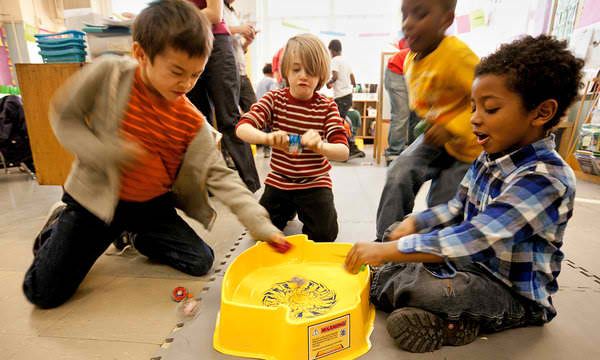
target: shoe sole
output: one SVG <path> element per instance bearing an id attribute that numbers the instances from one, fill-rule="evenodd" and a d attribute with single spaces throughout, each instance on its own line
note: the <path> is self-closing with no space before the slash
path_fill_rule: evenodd
<path id="1" fill-rule="evenodd" d="M 444 345 L 456 346 L 460 346 L 468 344 L 474 341 L 479 334 L 480 326 L 478 322 L 471 320 L 466 320 L 462 319 L 454 323 L 455 329 L 447 332 L 444 336 Z"/>
<path id="2" fill-rule="evenodd" d="M 404 350 L 415 353 L 432 352 L 442 347 L 444 338 L 444 323 L 442 319 L 431 313 L 419 309 L 411 308 L 405 308 L 395 311 L 387 317 L 387 330 L 390 335 L 398 346 Z"/>
<path id="3" fill-rule="evenodd" d="M 53 204 L 49 211 L 43 226 L 39 233 L 34 240 L 33 251 L 34 256 L 36 255 L 38 250 L 43 244 L 40 239 L 40 237 L 43 231 L 58 219 L 60 215 L 67 205 L 64 202 L 60 201 Z"/>
<path id="4" fill-rule="evenodd" d="M 367 155 L 363 152 L 364 153 L 351 154 L 348 159 L 361 158 L 367 157 L 365 156 Z"/>

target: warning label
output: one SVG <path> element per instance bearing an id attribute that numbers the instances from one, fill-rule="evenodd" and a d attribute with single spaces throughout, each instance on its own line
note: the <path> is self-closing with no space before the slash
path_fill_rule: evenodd
<path id="1" fill-rule="evenodd" d="M 313 325 L 308 327 L 308 332 L 309 360 L 319 359 L 350 347 L 350 314 L 315 325 Z"/>

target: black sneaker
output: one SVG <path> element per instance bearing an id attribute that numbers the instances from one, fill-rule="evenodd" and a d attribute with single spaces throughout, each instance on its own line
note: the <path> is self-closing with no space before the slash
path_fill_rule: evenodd
<path id="1" fill-rule="evenodd" d="M 417 308 L 405 307 L 394 311 L 387 317 L 387 330 L 390 335 L 398 346 L 404 350 L 415 353 L 431 352 L 440 348 L 444 345 L 459 346 L 468 344 L 475 340 L 479 332 L 479 324 L 476 320 L 461 319 L 457 321 L 446 321 L 433 313 Z"/>
<path id="2" fill-rule="evenodd" d="M 56 222 L 59 219 L 60 215 L 66 207 L 66 204 L 62 202 L 57 202 L 51 207 L 46 219 L 46 221 L 40 232 L 36 237 L 34 241 L 33 247 L 33 251 L 34 257 L 43 244 L 49 237 L 51 232 L 51 228 Z"/>
<path id="3" fill-rule="evenodd" d="M 396 155 L 385 155 L 386 167 L 390 165 L 398 156 Z"/>
<path id="4" fill-rule="evenodd" d="M 349 143 L 349 156 L 348 160 L 355 158 L 363 158 L 367 155 L 364 152 L 359 149 L 358 148 L 354 142 L 353 141 Z"/>

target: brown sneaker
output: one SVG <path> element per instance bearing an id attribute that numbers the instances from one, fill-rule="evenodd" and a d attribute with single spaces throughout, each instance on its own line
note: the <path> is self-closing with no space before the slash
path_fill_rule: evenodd
<path id="1" fill-rule="evenodd" d="M 405 307 L 394 311 L 387 317 L 387 330 L 390 335 L 398 346 L 404 350 L 415 353 L 431 352 L 440 348 L 444 345 L 459 346 L 473 342 L 479 333 L 479 324 L 476 320 L 462 319 L 455 321 L 446 321 L 433 313 L 417 308 Z"/>

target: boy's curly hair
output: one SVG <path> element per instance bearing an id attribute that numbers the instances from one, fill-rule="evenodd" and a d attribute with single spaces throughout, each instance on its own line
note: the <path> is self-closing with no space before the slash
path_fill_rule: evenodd
<path id="1" fill-rule="evenodd" d="M 582 76 L 581 71 L 584 64 L 583 60 L 576 58 L 567 48 L 567 42 L 557 40 L 553 37 L 546 35 L 541 35 L 537 37 L 526 36 L 511 43 L 502 45 L 496 52 L 482 59 L 475 71 L 476 77 L 488 74 L 506 76 L 508 88 L 520 95 L 525 109 L 530 111 L 547 99 L 557 100 L 558 106 L 555 116 L 545 124 L 544 128 L 549 129 L 555 126 L 576 97 Z"/>

